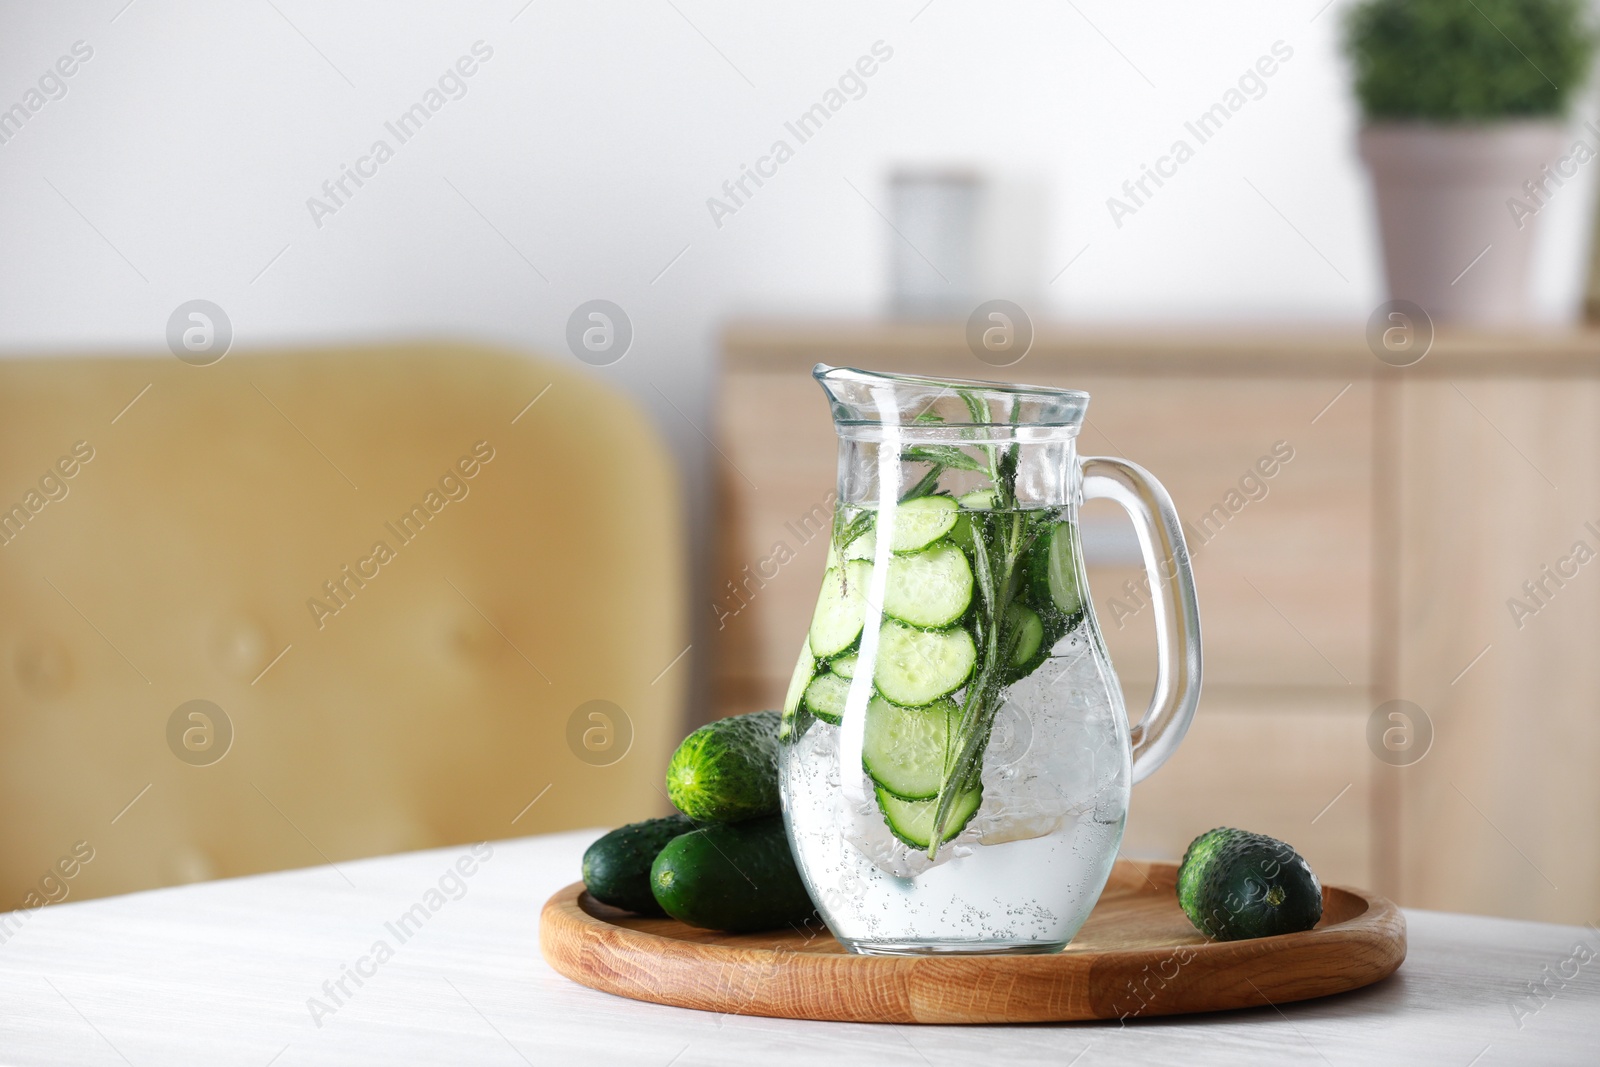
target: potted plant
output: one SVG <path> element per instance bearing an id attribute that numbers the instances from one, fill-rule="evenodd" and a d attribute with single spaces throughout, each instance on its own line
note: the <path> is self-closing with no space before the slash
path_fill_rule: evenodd
<path id="1" fill-rule="evenodd" d="M 1354 90 L 1365 116 L 1359 150 L 1373 177 L 1390 297 L 1415 302 L 1436 320 L 1505 326 L 1526 319 L 1530 246 L 1537 216 L 1584 164 L 1600 154 L 1600 128 L 1591 122 L 1580 139 L 1568 146 L 1562 118 L 1586 75 L 1595 39 L 1582 0 L 1367 0 L 1350 11 L 1346 25 L 1346 49 L 1354 68 Z"/>

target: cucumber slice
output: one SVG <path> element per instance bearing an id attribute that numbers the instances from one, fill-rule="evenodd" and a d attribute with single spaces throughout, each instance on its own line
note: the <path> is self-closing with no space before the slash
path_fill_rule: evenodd
<path id="1" fill-rule="evenodd" d="M 1071 522 L 1060 522 L 1052 525 L 1042 534 L 1035 548 L 1031 580 L 1033 592 L 1030 598 L 1036 604 L 1048 604 L 1065 619 L 1074 619 L 1083 612 L 1083 598 L 1080 589 L 1076 564 L 1077 531 Z"/>
<path id="2" fill-rule="evenodd" d="M 842 568 L 836 567 L 826 571 L 809 632 L 809 642 L 812 655 L 825 659 L 846 651 L 854 645 L 862 630 L 866 605 L 865 597 L 871 565 L 858 561 L 848 561 Z"/>
<path id="3" fill-rule="evenodd" d="M 846 548 L 845 558 L 849 560 L 873 560 L 875 553 L 875 530 L 869 529 L 857 538 Z"/>
<path id="4" fill-rule="evenodd" d="M 948 536 L 948 540 L 953 543 L 965 553 L 971 555 L 974 550 L 972 525 L 970 517 L 964 513 L 960 513 Z"/>
<path id="5" fill-rule="evenodd" d="M 808 639 L 802 643 L 802 649 L 787 689 L 782 711 L 786 716 L 791 715 L 798 710 L 805 689 L 816 670 L 816 662 L 811 654 Z"/>
<path id="6" fill-rule="evenodd" d="M 848 544 L 843 555 L 846 560 L 873 560 L 875 552 L 875 530 L 869 529 Z M 835 545 L 830 541 L 826 564 L 826 568 L 836 568 L 839 557 Z"/>
<path id="7" fill-rule="evenodd" d="M 941 628 L 954 624 L 965 614 L 972 600 L 973 574 L 965 555 L 954 545 L 945 540 L 914 554 L 897 556 L 889 563 L 884 599 L 884 612 L 912 626 L 926 628 Z"/>
<path id="8" fill-rule="evenodd" d="M 857 662 L 857 657 L 854 653 L 831 660 L 829 665 L 831 672 L 847 679 L 853 679 Z"/>
<path id="9" fill-rule="evenodd" d="M 937 800 L 906 800 L 899 798 L 880 786 L 875 791 L 878 804 L 892 833 L 899 839 L 914 848 L 925 849 L 931 844 L 933 818 L 937 809 Z M 951 808 L 947 830 L 941 842 L 950 840 L 961 832 L 979 808 L 982 798 L 982 791 L 980 786 L 956 797 Z"/>
<path id="10" fill-rule="evenodd" d="M 831 725 L 838 725 L 842 717 L 850 684 L 849 680 L 828 672 L 821 672 L 805 688 L 803 701 L 805 708 L 821 720 Z"/>
<path id="11" fill-rule="evenodd" d="M 787 690 L 782 710 L 782 717 L 779 729 L 779 740 L 786 741 L 804 730 L 804 724 L 799 722 L 802 700 L 806 687 L 816 670 L 817 664 L 811 653 L 808 637 L 802 644 L 801 652 Z"/>
<path id="12" fill-rule="evenodd" d="M 901 799 L 916 800 L 936 797 L 942 781 L 944 767 L 960 722 L 961 710 L 952 700 L 943 699 L 923 708 L 904 708 L 876 696 L 867 706 L 863 743 L 863 765 L 878 786 Z"/>
<path id="13" fill-rule="evenodd" d="M 946 536 L 955 524 L 959 509 L 955 499 L 943 496 L 929 496 L 916 498 L 897 505 L 895 513 L 894 530 L 891 548 L 894 553 L 916 552 Z"/>
<path id="14" fill-rule="evenodd" d="M 977 660 L 977 649 L 970 634 L 960 628 L 943 631 L 918 630 L 893 620 L 885 620 L 880 632 L 874 681 L 879 692 L 892 702 L 909 707 L 926 705 L 959 689 L 971 675 Z"/>
<path id="15" fill-rule="evenodd" d="M 965 552 L 971 554 L 974 548 L 973 543 L 972 520 L 966 512 L 991 510 L 995 505 L 996 495 L 994 489 L 978 489 L 965 494 L 957 499 L 961 510 L 948 538 Z"/>
<path id="16" fill-rule="evenodd" d="M 991 488 L 973 490 L 957 498 L 959 506 L 965 510 L 992 510 L 995 505 L 997 494 L 995 490 Z"/>
<path id="17" fill-rule="evenodd" d="M 1039 651 L 1044 635 L 1044 625 L 1038 614 L 1025 605 L 1013 602 L 1007 612 L 1011 629 L 1014 635 L 1010 663 L 1014 668 L 1027 665 Z"/>

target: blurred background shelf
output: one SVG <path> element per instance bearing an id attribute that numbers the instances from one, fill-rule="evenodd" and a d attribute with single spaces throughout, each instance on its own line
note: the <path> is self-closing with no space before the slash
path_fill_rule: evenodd
<path id="1" fill-rule="evenodd" d="M 1233 822 L 1296 842 L 1329 881 L 1370 885 L 1406 905 L 1577 922 L 1600 906 L 1600 843 L 1591 832 L 1600 807 L 1600 660 L 1590 651 L 1600 626 L 1600 570 L 1575 559 L 1600 547 L 1600 333 L 1441 334 L 1421 363 L 1400 370 L 1377 361 L 1358 332 L 1285 327 L 1256 333 L 1041 329 L 1025 360 L 1006 369 L 981 364 L 967 348 L 962 323 L 749 319 L 726 326 L 719 410 L 718 536 L 710 595 L 713 716 L 779 704 L 822 572 L 834 483 L 835 441 L 825 402 L 806 372 L 818 361 L 877 369 L 1076 386 L 1093 395 L 1080 451 L 1125 456 L 1158 474 L 1185 519 L 1201 598 L 1207 678 L 1197 722 L 1176 758 L 1136 791 L 1124 851 L 1131 856 L 1177 856 L 1198 831 Z M 1097 502 L 1083 513 L 1094 601 L 1132 710 L 1145 707 L 1153 676 L 1153 631 L 1130 533 L 1111 507 Z M 1405 724 L 1381 714 L 1376 736 L 1393 726 L 1414 731 L 1399 749 L 1369 739 L 1369 719 L 1396 698 L 1422 709 Z M 1577 573 L 1549 580 L 1545 565 Z M 1536 600 L 1523 584 L 1545 583 Z"/>

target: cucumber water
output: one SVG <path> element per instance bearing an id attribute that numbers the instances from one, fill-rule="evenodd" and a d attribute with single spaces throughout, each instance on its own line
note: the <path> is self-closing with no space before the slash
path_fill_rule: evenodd
<path id="1" fill-rule="evenodd" d="M 836 542 L 786 704 L 781 767 L 795 857 L 814 885 L 836 885 L 827 909 L 855 948 L 894 952 L 895 932 L 920 928 L 928 907 L 968 925 L 975 939 L 1006 928 L 1025 944 L 1063 942 L 1088 915 L 1122 832 L 1128 775 L 1126 724 L 1102 650 L 1087 626 L 1077 529 L 1067 508 L 1004 506 L 991 489 L 935 496 L 897 510 L 894 533 L 878 552 L 878 517 L 873 510 L 841 506 L 836 517 Z M 1041 882 L 1040 868 L 1051 870 L 1052 898 L 998 920 L 974 902 L 1007 900 L 1016 884 Z M 860 731 L 860 785 L 854 799 L 841 788 L 840 748 L 853 715 Z M 859 886 L 882 882 L 893 905 L 868 906 Z M 1074 740 L 1084 733 L 1097 741 L 1086 750 Z M 978 862 L 976 847 L 992 849 Z"/>
<path id="2" fill-rule="evenodd" d="M 1012 383 L 983 383 L 819 366 L 812 372 L 829 397 L 839 449 L 832 529 L 815 609 L 793 636 L 803 644 L 785 701 L 777 751 L 782 810 L 795 862 L 829 930 L 848 951 L 885 954 L 1056 952 L 1073 939 L 1105 886 L 1121 842 L 1133 772 L 1131 734 L 1118 683 L 1097 625 L 1084 571 L 1077 508 L 1084 499 L 1109 495 L 1114 480 L 1145 483 L 1171 519 L 1158 485 L 1133 466 L 1112 459 L 1080 460 L 1076 449 L 1088 394 Z M 1185 640 L 1195 652 L 1197 628 Z"/>
<path id="3" fill-rule="evenodd" d="M 981 808 L 981 772 L 997 692 L 1039 669 L 1084 610 L 1080 601 L 1076 532 L 1064 508 L 1005 508 L 994 489 L 977 489 L 960 496 L 928 495 L 901 502 L 883 559 L 876 550 L 879 522 L 872 510 L 841 507 L 830 561 L 786 709 L 796 729 L 838 727 L 863 666 L 862 637 L 870 629 L 877 633 L 864 719 L 863 762 L 886 829 L 900 842 L 927 850 L 932 859 L 942 844 L 958 837 Z M 872 599 L 877 567 L 886 567 L 879 603 Z"/>

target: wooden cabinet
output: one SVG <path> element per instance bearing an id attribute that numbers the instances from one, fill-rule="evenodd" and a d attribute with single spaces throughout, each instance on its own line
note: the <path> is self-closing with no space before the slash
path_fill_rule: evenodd
<path id="1" fill-rule="evenodd" d="M 1205 689 L 1195 724 L 1176 757 L 1136 790 L 1124 851 L 1131 856 L 1176 856 L 1197 832 L 1228 823 L 1284 837 L 1305 852 L 1326 880 L 1372 886 L 1407 905 L 1579 922 L 1600 910 L 1600 774 L 1600 656 L 1600 560 L 1577 562 L 1579 541 L 1600 558 L 1600 342 L 1591 337 L 1440 337 L 1422 363 L 1400 370 L 1377 361 L 1357 335 L 1092 335 L 1043 328 L 1025 360 L 1000 371 L 973 358 L 958 325 L 741 322 L 726 330 L 719 422 L 720 512 L 710 611 L 717 715 L 779 703 L 817 591 L 833 497 L 836 447 L 826 403 L 807 372 L 816 361 L 944 376 L 1014 380 L 1087 389 L 1092 397 L 1080 452 L 1122 456 L 1149 468 L 1169 489 L 1189 532 L 1205 638 Z M 1093 600 L 1133 713 L 1146 706 L 1154 672 L 1153 624 L 1139 594 L 1136 549 L 1114 506 L 1096 501 L 1083 514 Z M 1389 719 L 1379 706 L 1398 698 L 1422 708 L 1433 741 L 1420 761 L 1373 750 L 1426 733 L 1423 723 Z M 1523 582 L 1544 583 L 1535 604 Z M 1534 610 L 1512 612 L 1513 596 Z"/>

